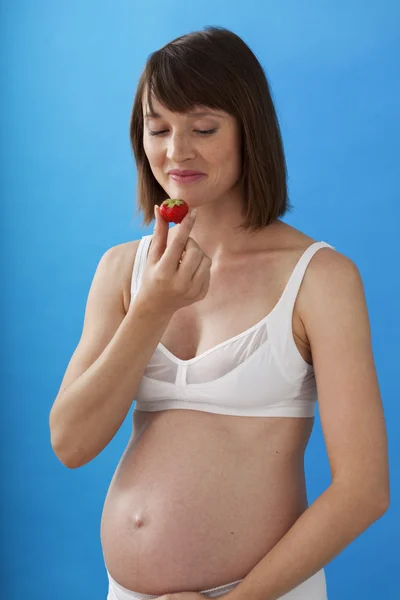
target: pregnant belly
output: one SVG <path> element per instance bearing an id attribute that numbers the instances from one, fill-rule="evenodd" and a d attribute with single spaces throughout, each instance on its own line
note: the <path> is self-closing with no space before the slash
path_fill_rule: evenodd
<path id="1" fill-rule="evenodd" d="M 145 594 L 161 595 L 166 591 L 175 592 L 212 588 L 244 577 L 286 532 L 307 506 L 301 453 L 280 453 L 272 435 L 270 443 L 255 441 L 244 443 L 217 419 L 210 425 L 209 416 L 180 414 L 195 411 L 168 411 L 176 414 L 155 419 L 140 435 L 133 435 L 110 484 L 102 515 L 101 538 L 105 564 L 112 577 L 124 587 Z"/>

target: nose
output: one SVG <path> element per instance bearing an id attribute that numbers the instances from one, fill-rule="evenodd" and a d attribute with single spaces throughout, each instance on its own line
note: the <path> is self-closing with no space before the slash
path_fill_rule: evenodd
<path id="1" fill-rule="evenodd" d="M 176 134 L 171 136 L 168 142 L 167 153 L 167 158 L 173 163 L 178 164 L 186 160 L 195 158 L 195 151 L 192 140 L 184 134 Z"/>

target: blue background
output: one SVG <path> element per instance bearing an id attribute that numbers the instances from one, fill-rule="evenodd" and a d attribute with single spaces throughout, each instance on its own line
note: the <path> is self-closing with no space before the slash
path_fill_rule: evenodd
<path id="1" fill-rule="evenodd" d="M 177 36 L 212 24 L 230 28 L 249 44 L 267 72 L 280 121 L 288 164 L 290 197 L 296 209 L 284 220 L 314 238 L 327 241 L 357 264 L 364 281 L 372 331 L 373 347 L 388 428 L 391 466 L 391 506 L 388 512 L 326 567 L 330 600 L 398 599 L 399 537 L 399 396 L 398 392 L 399 334 L 399 205 L 398 176 L 400 123 L 399 110 L 400 3 L 396 0 L 220 1 L 155 0 L 151 2 L 82 0 L 6 0 L 1 1 L 1 118 L 2 280 L 2 483 L 1 597 L 9 599 L 74 600 L 105 600 L 107 584 L 99 536 L 100 515 L 108 486 L 130 434 L 131 411 L 114 440 L 95 460 L 78 470 L 68 470 L 55 458 L 50 445 L 48 417 L 66 367 L 80 337 L 87 295 L 99 259 L 108 247 L 151 233 L 152 227 L 143 227 L 135 202 L 136 170 L 128 138 L 129 117 L 137 82 L 148 55 Z M 318 416 L 306 455 L 309 501 L 313 501 L 330 484 L 330 472 Z"/>

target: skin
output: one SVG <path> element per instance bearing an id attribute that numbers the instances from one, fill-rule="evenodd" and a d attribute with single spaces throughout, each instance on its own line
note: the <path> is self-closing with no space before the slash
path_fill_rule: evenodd
<path id="1" fill-rule="evenodd" d="M 190 235 L 212 260 L 214 264 L 222 263 L 250 246 L 252 235 L 247 232 L 237 232 L 235 227 L 242 223 L 241 206 L 243 191 L 239 183 L 241 165 L 239 124 L 233 116 L 223 111 L 200 107 L 191 113 L 181 114 L 171 112 L 154 98 L 153 105 L 155 111 L 160 117 L 145 116 L 143 144 L 154 177 L 171 198 L 180 198 L 185 200 L 189 207 L 189 212 L 193 208 L 197 208 L 197 218 Z M 193 184 L 181 184 L 170 177 L 167 172 L 172 169 L 193 169 L 205 173 L 206 177 Z M 194 592 L 183 593 L 163 595 L 159 600 L 195 600 L 204 597 Z M 276 221 L 267 227 L 273 242 L 280 229 L 280 222 Z M 143 107 L 143 115 L 150 112 L 145 101 Z M 207 116 L 195 116 L 201 110 L 209 112 Z M 205 135 L 199 132 L 216 130 Z M 157 135 L 151 135 L 152 132 L 161 132 Z M 172 228 L 170 235 L 174 233 Z"/>
<path id="2" fill-rule="evenodd" d="M 275 600 L 307 579 L 328 563 L 387 510 L 389 499 L 387 441 L 382 405 L 372 351 L 369 322 L 362 281 L 357 268 L 351 260 L 338 252 L 327 248 L 316 254 L 307 272 L 307 280 L 299 296 L 298 308 L 311 346 L 318 391 L 319 412 L 333 480 L 322 495 L 297 518 L 291 527 L 233 591 L 224 596 L 230 600 Z M 154 108 L 161 116 L 156 119 L 145 118 L 144 147 L 154 176 L 170 197 L 181 197 L 192 208 L 198 208 L 198 216 L 190 235 L 216 265 L 227 265 L 234 256 L 241 256 L 261 242 L 263 250 L 272 249 L 282 238 L 282 243 L 304 241 L 303 235 L 279 221 L 272 223 L 257 237 L 245 231 L 239 232 L 233 228 L 241 223 L 240 202 L 242 193 L 238 184 L 240 160 L 238 126 L 232 116 L 223 113 L 205 117 L 172 113 L 154 99 Z M 206 173 L 206 177 L 194 184 L 181 185 L 168 177 L 168 169 L 194 169 Z M 204 596 L 195 592 L 160 595 L 159 600 L 195 600 Z M 216 132 L 204 137 L 197 131 L 217 128 Z M 150 131 L 164 131 L 160 136 L 151 136 Z"/>
<path id="3" fill-rule="evenodd" d="M 244 231 L 238 232 L 235 228 L 243 222 L 240 208 L 243 194 L 239 181 L 241 169 L 240 142 L 240 127 L 235 117 L 223 111 L 198 106 L 192 113 L 179 114 L 170 111 L 154 98 L 153 103 L 154 111 L 161 116 L 157 118 L 145 115 L 149 112 L 147 103 L 143 100 L 144 128 L 143 145 L 154 177 L 171 198 L 180 198 L 186 201 L 190 209 L 198 208 L 197 217 L 191 235 L 205 253 L 217 264 L 242 251 L 247 250 L 255 237 L 252 233 Z M 172 169 L 190 169 L 204 172 L 207 176 L 194 183 L 182 184 L 171 178 L 167 172 Z M 271 244 L 280 231 L 282 223 L 277 219 L 266 228 L 271 238 Z M 195 116 L 198 111 L 208 111 L 210 115 L 199 117 Z M 213 129 L 215 132 L 206 135 L 199 132 Z M 151 135 L 151 132 L 160 132 L 160 135 Z"/>

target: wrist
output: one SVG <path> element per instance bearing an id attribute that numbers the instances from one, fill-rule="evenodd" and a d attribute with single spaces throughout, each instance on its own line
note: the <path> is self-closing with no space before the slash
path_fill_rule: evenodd
<path id="1" fill-rule="evenodd" d="M 175 311 L 165 309 L 165 307 L 161 308 L 153 304 L 145 297 L 141 296 L 140 290 L 134 297 L 127 314 L 129 316 L 134 314 L 136 319 L 137 317 L 148 320 L 152 323 L 167 326 Z"/>

